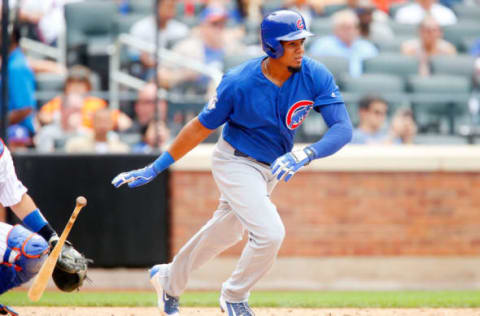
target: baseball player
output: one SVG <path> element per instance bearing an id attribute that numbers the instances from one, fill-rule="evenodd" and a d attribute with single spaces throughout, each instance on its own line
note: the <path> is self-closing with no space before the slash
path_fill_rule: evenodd
<path id="1" fill-rule="evenodd" d="M 11 225 L 0 222 L 0 294 L 1 294 L 30 280 L 39 271 L 42 264 L 47 257 L 51 248 L 58 242 L 59 237 L 37 207 L 28 193 L 26 187 L 17 179 L 10 151 L 0 138 L 0 204 L 11 209 L 22 221 L 23 225 Z M 53 277 L 55 282 L 60 289 L 66 291 L 73 291 L 72 285 L 79 287 L 86 276 L 87 260 L 68 243 L 62 248 L 62 252 L 57 263 Z M 12 309 L 7 306 L 0 304 L 0 314 L 17 315 Z"/>
<path id="2" fill-rule="evenodd" d="M 223 283 L 220 298 L 220 308 L 231 316 L 246 316 L 255 315 L 248 305 L 249 291 L 270 268 L 274 262 L 285 235 L 284 226 L 275 206 L 270 199 L 270 194 L 279 180 L 287 181 L 302 167 L 314 160 L 333 154 L 350 141 L 352 134 L 352 126 L 342 98 L 331 74 L 322 64 L 304 56 L 304 40 L 312 34 L 306 30 L 304 18 L 296 11 L 280 10 L 266 15 L 261 25 L 262 44 L 267 56 L 250 60 L 226 73 L 217 89 L 217 93 L 199 114 L 182 129 L 168 150 L 147 167 L 119 174 L 111 182 L 116 188 L 126 183 L 131 188 L 146 184 L 205 139 L 212 131 L 225 123 L 222 134 L 217 143 L 212 158 L 212 172 L 221 194 L 218 207 L 212 217 L 180 250 L 171 263 L 156 265 L 150 269 L 150 279 L 158 294 L 158 305 L 166 315 L 179 315 L 179 297 L 184 290 L 191 272 L 240 240 L 245 229 L 250 235 L 233 275 Z M 302 149 L 292 151 L 295 132 L 312 109 L 320 112 L 329 128 L 321 140 Z"/>

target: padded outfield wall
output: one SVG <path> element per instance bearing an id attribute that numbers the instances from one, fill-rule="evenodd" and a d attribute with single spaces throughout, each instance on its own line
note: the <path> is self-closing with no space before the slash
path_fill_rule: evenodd
<path id="1" fill-rule="evenodd" d="M 79 215 L 68 239 L 89 258 L 93 258 L 95 267 L 143 267 L 167 261 L 169 252 L 169 235 L 168 184 L 169 172 L 163 173 L 152 184 L 131 191 L 126 186 L 116 189 L 110 184 L 113 177 L 120 172 L 142 167 L 151 162 L 156 156 L 142 155 L 70 155 L 54 154 L 50 155 L 20 154 L 14 156 L 17 174 L 44 214 L 60 235 L 75 207 L 75 198 L 80 195 L 87 197 L 88 203 Z"/>

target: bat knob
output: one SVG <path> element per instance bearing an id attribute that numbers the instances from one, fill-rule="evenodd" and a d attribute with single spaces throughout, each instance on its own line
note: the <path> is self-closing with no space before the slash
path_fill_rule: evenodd
<path id="1" fill-rule="evenodd" d="M 78 196 L 76 200 L 76 204 L 80 206 L 85 206 L 87 204 L 87 200 L 86 198 L 82 196 Z"/>

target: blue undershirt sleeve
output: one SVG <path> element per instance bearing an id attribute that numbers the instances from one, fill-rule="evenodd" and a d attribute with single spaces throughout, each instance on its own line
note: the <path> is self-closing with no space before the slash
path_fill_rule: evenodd
<path id="1" fill-rule="evenodd" d="M 339 150 L 350 141 L 352 137 L 353 127 L 344 103 L 336 103 L 330 104 L 321 107 L 320 111 L 326 123 L 329 128 L 322 138 L 317 142 L 308 146 L 314 153 L 314 159 L 325 157 L 333 154 Z"/>

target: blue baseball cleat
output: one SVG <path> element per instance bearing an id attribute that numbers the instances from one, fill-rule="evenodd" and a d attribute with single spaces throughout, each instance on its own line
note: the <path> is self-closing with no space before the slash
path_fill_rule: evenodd
<path id="1" fill-rule="evenodd" d="M 164 291 L 164 283 L 167 277 L 167 272 L 168 266 L 165 264 L 160 264 L 152 267 L 149 271 L 150 277 L 150 281 L 156 290 L 158 299 L 158 305 L 164 315 L 173 316 L 179 316 L 179 298 L 170 295 Z"/>
<path id="2" fill-rule="evenodd" d="M 252 311 L 247 302 L 233 303 L 227 302 L 221 295 L 220 300 L 220 307 L 222 311 L 223 312 L 227 311 L 228 312 L 228 316 L 255 316 L 254 312 Z"/>
<path id="3" fill-rule="evenodd" d="M 20 315 L 8 306 L 1 304 L 0 305 L 0 314 L 3 315 L 13 316 L 17 316 Z"/>

